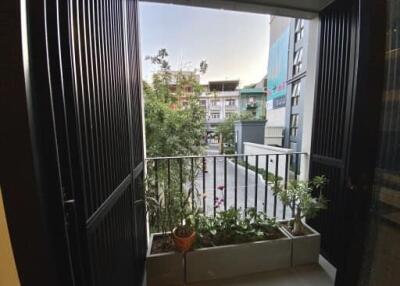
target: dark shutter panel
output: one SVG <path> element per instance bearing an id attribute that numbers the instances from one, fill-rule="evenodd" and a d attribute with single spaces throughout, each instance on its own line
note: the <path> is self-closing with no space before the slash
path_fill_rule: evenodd
<path id="1" fill-rule="evenodd" d="M 146 245 L 145 207 L 143 197 L 143 138 L 141 102 L 141 83 L 139 51 L 137 0 L 74 0 L 64 1 L 60 0 L 46 4 L 48 52 L 48 62 L 54 109 L 54 119 L 60 164 L 60 175 L 63 186 L 63 193 L 73 273 L 77 285 L 139 285 L 143 277 Z"/>
<path id="2" fill-rule="evenodd" d="M 311 155 L 310 176 L 325 174 L 330 179 L 325 194 L 329 200 L 328 209 L 310 223 L 321 232 L 322 238 L 321 246 L 323 255 L 337 267 L 336 285 L 355 285 L 363 258 L 362 253 L 365 246 L 368 217 L 372 190 L 378 138 L 378 131 L 384 69 L 384 52 L 385 36 L 384 1 L 364 0 L 337 1 L 321 13 L 321 35 L 318 77 L 318 86 L 315 101 Z"/>
<path id="3" fill-rule="evenodd" d="M 329 184 L 324 193 L 329 201 L 329 208 L 310 223 L 322 234 L 321 248 L 323 255 L 327 257 L 332 264 L 337 265 L 340 253 L 339 248 L 343 233 L 341 224 L 344 204 L 345 169 L 350 127 L 350 117 L 354 95 L 353 90 L 357 33 L 357 5 L 335 3 L 326 9 L 320 14 L 321 22 L 320 47 L 320 54 L 318 72 L 317 92 L 315 100 L 310 171 L 310 177 L 323 174 L 329 178 Z"/>

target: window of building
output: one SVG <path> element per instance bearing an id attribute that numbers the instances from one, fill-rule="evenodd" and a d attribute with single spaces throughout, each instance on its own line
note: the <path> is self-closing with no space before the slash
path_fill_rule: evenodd
<path id="1" fill-rule="evenodd" d="M 299 164 L 300 156 L 297 156 L 294 155 L 290 156 L 290 170 L 298 173 L 299 169 Z M 295 142 L 290 142 L 290 148 L 293 152 L 297 152 L 297 143 Z"/>
<path id="2" fill-rule="evenodd" d="M 302 39 L 304 35 L 304 19 L 296 19 L 295 22 L 295 43 L 296 43 Z"/>
<path id="3" fill-rule="evenodd" d="M 211 100 L 211 106 L 219 106 L 220 105 L 220 101 L 218 100 Z"/>
<path id="4" fill-rule="evenodd" d="M 202 107 L 206 107 L 206 100 L 200 100 L 200 104 Z"/>
<path id="5" fill-rule="evenodd" d="M 298 125 L 299 115 L 297 114 L 291 114 L 290 123 L 290 136 L 293 137 L 297 136 L 298 132 Z"/>
<path id="6" fill-rule="evenodd" d="M 298 74 L 301 70 L 302 68 L 302 64 L 303 48 L 300 48 L 295 52 L 293 64 L 293 75 L 294 75 Z"/>
<path id="7" fill-rule="evenodd" d="M 297 106 L 299 102 L 300 93 L 301 85 L 301 81 L 298 81 L 294 83 L 292 88 L 291 105 L 293 106 Z"/>
<path id="8" fill-rule="evenodd" d="M 226 99 L 225 102 L 225 106 L 235 106 L 236 102 L 236 100 L 234 99 Z"/>
<path id="9" fill-rule="evenodd" d="M 211 118 L 215 119 L 219 119 L 220 117 L 220 113 L 211 113 Z"/>

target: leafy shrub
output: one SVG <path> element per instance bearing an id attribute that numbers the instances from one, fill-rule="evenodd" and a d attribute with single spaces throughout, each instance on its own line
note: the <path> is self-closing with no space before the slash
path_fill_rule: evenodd
<path id="1" fill-rule="evenodd" d="M 262 212 L 258 212 L 253 208 L 247 209 L 247 216 L 242 216 L 241 210 L 230 209 L 220 212 L 214 217 L 209 217 L 202 214 L 198 216 L 195 225 L 197 236 L 197 247 L 206 247 L 232 244 L 279 238 L 283 236 L 279 229 L 275 219 L 269 218 Z"/>

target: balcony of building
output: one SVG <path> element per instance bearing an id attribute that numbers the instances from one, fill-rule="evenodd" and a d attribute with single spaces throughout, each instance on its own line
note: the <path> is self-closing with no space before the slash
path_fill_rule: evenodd
<path id="1" fill-rule="evenodd" d="M 282 224 L 294 218 L 294 210 L 283 203 L 274 191 L 279 183 L 270 178 L 279 178 L 284 186 L 305 176 L 301 161 L 306 162 L 309 158 L 308 154 L 292 152 L 276 152 L 250 155 L 247 153 L 242 155 L 213 155 L 147 158 L 147 193 L 160 204 L 160 215 L 167 216 L 170 208 L 176 213 L 174 201 L 183 199 L 183 204 L 187 203 L 196 215 L 214 218 L 233 210 L 239 212 L 241 217 L 248 217 L 250 212 L 255 211 Z M 155 238 L 162 231 L 150 211 L 150 229 L 152 233 L 150 240 L 146 266 L 147 285 L 162 285 L 165 280 L 178 285 L 313 285 L 334 285 L 335 268 L 320 255 L 320 236 L 306 235 L 306 244 L 299 249 L 297 244 L 300 238 L 288 238 L 287 245 L 277 249 L 259 247 L 263 242 L 243 243 L 209 247 L 194 246 L 187 252 L 181 253 L 173 247 L 168 253 L 156 253 Z M 300 250 L 303 256 L 297 259 Z"/>

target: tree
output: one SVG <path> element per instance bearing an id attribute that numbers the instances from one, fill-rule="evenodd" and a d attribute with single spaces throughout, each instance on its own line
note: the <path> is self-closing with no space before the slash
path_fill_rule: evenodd
<path id="1" fill-rule="evenodd" d="M 268 177 L 268 182 L 271 186 L 273 191 L 285 206 L 289 207 L 294 213 L 293 227 L 291 230 L 294 235 L 304 235 L 304 225 L 302 221 L 303 218 L 312 218 L 321 210 L 326 209 L 327 205 L 327 201 L 322 193 L 322 189 L 328 181 L 324 175 L 320 176 L 316 176 L 309 181 L 299 181 L 295 180 L 288 182 L 287 186 L 286 188 L 281 178 L 273 175 Z M 318 193 L 317 197 L 312 195 Z"/>
<path id="2" fill-rule="evenodd" d="M 216 129 L 217 134 L 220 134 L 221 141 L 221 153 L 232 153 L 234 152 L 233 148 L 235 136 L 234 131 L 234 125 L 235 121 L 244 120 L 249 120 L 253 119 L 253 115 L 249 112 L 243 112 L 239 114 L 233 114 L 226 119 L 225 119 L 223 123 L 219 124 Z M 232 147 L 228 148 L 230 149 L 224 150 L 224 144 Z"/>
<path id="3" fill-rule="evenodd" d="M 202 91 L 202 87 L 196 78 L 201 73 L 205 73 L 207 69 L 206 61 L 201 61 L 199 69 L 195 69 L 189 72 L 172 72 L 168 60 L 168 53 L 166 49 L 160 49 L 156 55 L 145 57 L 159 69 L 153 76 L 152 85 L 144 81 L 144 102 L 147 157 L 183 156 L 188 155 L 201 155 L 204 151 L 206 131 L 205 126 L 205 113 L 199 102 L 198 97 Z M 148 173 L 146 177 L 146 200 L 150 223 L 152 230 L 166 232 L 180 220 L 177 214 L 182 213 L 181 193 L 182 187 L 188 181 L 194 180 L 197 175 L 201 161 L 197 160 L 192 171 L 189 159 L 168 161 L 168 168 L 166 160 L 160 161 L 156 171 L 155 161 L 149 161 L 147 167 Z M 190 189 L 187 193 L 195 194 L 195 190 Z M 186 92 L 189 87 L 191 92 Z M 183 104 L 183 97 L 186 104 Z"/>
<path id="4" fill-rule="evenodd" d="M 201 155 L 204 151 L 204 140 L 206 132 L 205 127 L 205 113 L 199 102 L 198 97 L 202 91 L 202 87 L 196 79 L 196 75 L 200 72 L 205 73 L 207 68 L 207 64 L 204 60 L 201 62 L 199 70 L 195 69 L 189 73 L 184 74 L 182 71 L 172 74 L 168 60 L 168 53 L 166 49 L 162 49 L 154 56 L 145 57 L 158 67 L 159 70 L 153 76 L 153 80 L 152 85 L 144 82 L 145 114 L 147 157 L 164 156 L 193 155 Z M 185 96 L 186 106 L 181 105 L 178 100 Z M 188 86 L 193 92 L 188 94 L 185 90 Z M 174 90 L 171 89 L 172 82 L 174 82 Z"/>

